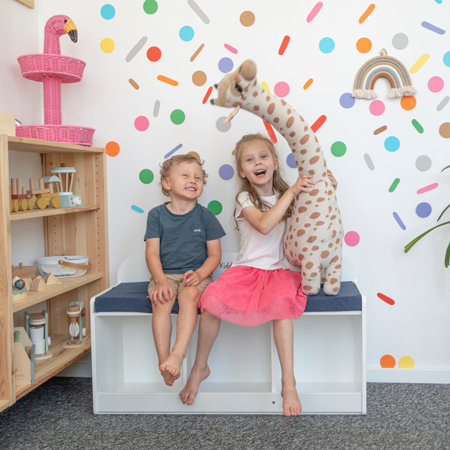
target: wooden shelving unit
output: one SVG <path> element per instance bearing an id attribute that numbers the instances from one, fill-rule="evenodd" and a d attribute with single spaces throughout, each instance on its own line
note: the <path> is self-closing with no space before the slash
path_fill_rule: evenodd
<path id="1" fill-rule="evenodd" d="M 106 165 L 104 149 L 61 143 L 0 135 L 0 239 L 2 243 L 0 247 L 0 411 L 10 406 L 16 401 L 90 351 L 90 327 L 89 300 L 92 296 L 108 287 L 106 204 Z M 46 256 L 67 255 L 85 255 L 89 257 L 90 269 L 85 276 L 61 279 L 62 285 L 47 286 L 43 291 L 29 292 L 24 300 L 12 301 L 11 250 L 11 227 L 14 222 L 40 218 L 44 221 L 44 232 Z M 9 187 L 10 183 L 9 164 L 9 155 L 11 151 L 27 153 L 38 153 L 42 155 L 42 175 L 49 175 L 51 169 L 62 165 L 75 167 L 77 171 L 73 191 L 81 196 L 85 205 L 77 207 L 25 211 L 10 213 Z M 51 340 L 49 351 L 52 357 L 35 361 L 35 383 L 25 386 L 15 386 L 13 342 L 14 313 L 26 312 L 28 308 L 43 302 L 49 316 L 49 333 Z M 68 304 L 75 300 L 83 302 L 86 312 L 83 325 L 86 329 L 86 337 L 80 345 L 70 347 L 64 346 L 68 339 L 68 329 L 66 311 Z M 33 255 L 37 258 L 44 255 Z"/>

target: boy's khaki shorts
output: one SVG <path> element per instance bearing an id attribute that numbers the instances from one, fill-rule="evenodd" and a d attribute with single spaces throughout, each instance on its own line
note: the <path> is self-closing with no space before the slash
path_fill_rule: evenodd
<path id="1" fill-rule="evenodd" d="M 168 282 L 172 289 L 175 297 L 178 296 L 182 289 L 186 287 L 183 283 L 183 278 L 184 274 L 178 274 L 166 273 L 165 275 L 168 281 Z M 212 280 L 212 275 L 202 280 L 198 285 L 194 286 L 199 289 L 202 294 L 203 290 L 210 284 Z M 153 279 L 151 279 L 148 288 L 148 295 L 150 296 L 151 292 L 155 289 L 156 284 Z"/>

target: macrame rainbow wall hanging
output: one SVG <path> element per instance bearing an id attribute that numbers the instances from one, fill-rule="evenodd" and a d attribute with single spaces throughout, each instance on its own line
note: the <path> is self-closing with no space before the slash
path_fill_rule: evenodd
<path id="1" fill-rule="evenodd" d="M 357 73 L 354 84 L 352 96 L 356 98 L 367 99 L 373 99 L 378 96 L 374 90 L 375 82 L 380 78 L 387 78 L 391 88 L 388 94 L 389 98 L 398 98 L 404 96 L 410 96 L 416 93 L 415 89 L 412 87 L 410 78 L 407 70 L 403 64 L 397 59 L 387 55 L 387 51 L 382 49 L 379 56 L 371 59 L 362 66 Z"/>

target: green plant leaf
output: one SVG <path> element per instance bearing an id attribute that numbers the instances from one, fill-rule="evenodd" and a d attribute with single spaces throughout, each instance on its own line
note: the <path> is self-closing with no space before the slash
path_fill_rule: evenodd
<path id="1" fill-rule="evenodd" d="M 444 263 L 446 268 L 448 268 L 450 263 L 450 241 L 446 251 Z"/>
<path id="2" fill-rule="evenodd" d="M 438 223 L 439 221 L 445 212 L 450 206 L 450 203 L 449 206 L 448 204 L 446 208 L 444 208 L 444 209 L 439 216 L 437 220 Z"/>
<path id="3" fill-rule="evenodd" d="M 406 253 L 421 239 L 429 233 L 435 229 L 440 227 L 446 225 L 450 224 L 450 221 L 448 221 L 441 224 L 435 226 L 431 228 L 415 238 L 404 247 L 404 252 Z"/>

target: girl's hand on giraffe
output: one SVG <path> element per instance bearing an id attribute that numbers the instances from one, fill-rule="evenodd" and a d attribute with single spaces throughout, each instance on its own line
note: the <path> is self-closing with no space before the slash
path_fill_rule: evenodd
<path id="1" fill-rule="evenodd" d="M 315 183 L 316 182 L 312 180 L 312 175 L 308 174 L 307 175 L 299 176 L 294 184 L 290 188 L 295 197 L 296 196 L 301 192 L 310 192 Z"/>
<path id="2" fill-rule="evenodd" d="M 333 175 L 331 171 L 331 170 L 328 169 L 327 172 L 327 174 L 335 190 L 337 189 L 337 185 L 338 185 L 337 181 Z"/>

